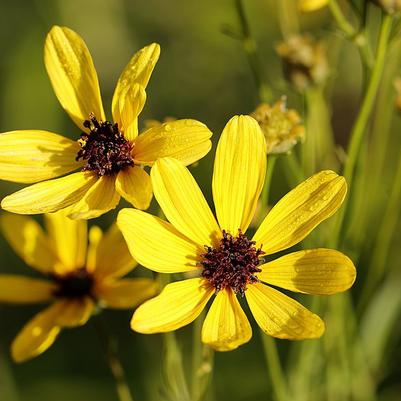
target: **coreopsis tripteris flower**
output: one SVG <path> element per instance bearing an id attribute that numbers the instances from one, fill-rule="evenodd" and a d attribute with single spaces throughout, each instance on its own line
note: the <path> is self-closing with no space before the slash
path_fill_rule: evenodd
<path id="1" fill-rule="evenodd" d="M 45 65 L 58 100 L 82 133 L 77 142 L 54 133 L 36 130 L 6 132 L 0 135 L 0 179 L 23 183 L 37 183 L 2 199 L 2 208 L 12 212 L 22 214 L 48 213 L 67 208 L 66 212 L 73 218 L 92 218 L 100 215 L 115 207 L 122 196 L 137 208 L 147 209 L 153 196 L 150 178 L 142 166 L 151 166 L 158 157 L 170 156 L 178 159 L 186 165 L 193 163 L 203 157 L 211 148 L 211 133 L 203 123 L 188 119 L 173 121 L 153 127 L 138 136 L 138 116 L 144 106 L 146 98 L 145 89 L 160 53 L 159 44 L 152 44 L 137 52 L 123 71 L 117 83 L 112 101 L 113 122 L 107 121 L 102 104 L 97 74 L 88 49 L 80 36 L 69 28 L 54 26 L 48 34 L 45 45 Z M 57 178 L 78 169 L 82 171 Z"/>
<path id="2" fill-rule="evenodd" d="M 326 6 L 329 2 L 329 0 L 299 0 L 298 2 L 298 6 L 301 11 L 305 12 L 309 12 L 317 10 Z"/>
<path id="3" fill-rule="evenodd" d="M 51 346 L 62 329 L 84 325 L 97 307 L 127 309 L 136 306 L 156 293 L 157 285 L 153 280 L 146 278 L 121 278 L 136 267 L 136 262 L 132 259 L 122 235 L 114 224 L 103 234 L 99 227 L 93 226 L 89 232 L 89 246 L 87 246 L 87 226 L 85 220 L 72 220 L 59 213 L 45 215 L 46 233 L 36 221 L 29 217 L 14 215 L 2 215 L 1 225 L 5 237 L 14 250 L 26 263 L 39 272 L 45 275 L 46 279 L 32 278 L 8 274 L 0 274 L 0 302 L 16 304 L 51 303 L 27 323 L 15 339 L 11 347 L 13 359 L 19 363 L 43 353 Z"/>
<path id="4" fill-rule="evenodd" d="M 117 224 L 122 231 L 132 255 L 145 267 L 163 273 L 195 272 L 199 276 L 168 284 L 158 296 L 142 304 L 133 315 L 132 328 L 141 333 L 168 332 L 188 324 L 198 317 L 210 299 L 214 298 L 203 324 L 202 340 L 219 351 L 231 350 L 248 341 L 252 334 L 251 326 L 236 297 L 244 295 L 257 322 L 264 332 L 278 338 L 299 339 L 320 337 L 324 330 L 324 324 L 320 318 L 289 297 L 277 290 L 274 286 L 297 292 L 313 294 L 331 294 L 349 289 L 355 278 L 355 267 L 349 258 L 336 250 L 318 249 L 298 251 L 265 263 L 262 258 L 291 247 L 304 239 L 319 223 L 332 215 L 340 206 L 346 194 L 346 184 L 344 178 L 331 171 L 322 171 L 299 185 L 280 200 L 267 215 L 252 237 L 248 236 L 247 230 L 253 217 L 266 174 L 266 146 L 264 137 L 257 122 L 249 116 L 239 116 L 230 120 L 223 132 L 218 145 L 214 167 L 212 188 L 217 221 L 213 215 L 199 187 L 187 168 L 172 158 L 159 159 L 152 168 L 151 175 L 155 196 L 169 223 L 145 212 L 133 209 L 124 209 L 119 214 Z"/>

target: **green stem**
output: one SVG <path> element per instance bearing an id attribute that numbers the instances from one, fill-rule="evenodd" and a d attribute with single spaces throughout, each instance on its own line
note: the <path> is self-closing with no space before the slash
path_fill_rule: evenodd
<path id="1" fill-rule="evenodd" d="M 247 19 L 242 1 L 243 0 L 235 0 L 236 11 L 240 22 L 242 34 L 242 41 L 244 50 L 247 56 L 248 60 L 252 73 L 255 83 L 258 89 L 258 96 L 260 101 L 265 102 L 270 102 L 273 96 L 270 88 L 267 84 L 260 69 L 260 65 L 258 53 L 257 49 L 257 45 L 251 33 L 250 26 Z"/>
<path id="2" fill-rule="evenodd" d="M 344 171 L 344 176 L 347 182 L 348 187 L 352 189 L 352 184 L 357 157 L 360 149 L 361 143 L 367 131 L 367 127 L 369 120 L 375 101 L 378 91 L 384 67 L 389 39 L 392 25 L 392 17 L 389 15 L 384 15 L 381 25 L 378 44 L 377 48 L 375 61 L 369 81 L 366 93 L 364 97 L 360 111 L 351 131 L 350 139 Z M 334 229 L 333 238 L 334 246 L 337 246 L 345 215 L 346 205 L 346 201 L 338 215 Z"/>
<path id="3" fill-rule="evenodd" d="M 280 0 L 277 5 L 279 13 L 279 23 L 283 38 L 286 40 L 292 36 L 299 34 L 300 29 L 299 24 L 297 9 L 294 5 L 294 0 Z"/>
<path id="4" fill-rule="evenodd" d="M 115 381 L 119 401 L 134 401 L 126 379 L 126 375 L 123 367 L 118 357 L 117 348 L 117 341 L 108 331 L 101 315 L 98 318 L 94 320 L 94 325 L 108 364 L 111 372 Z"/>
<path id="5" fill-rule="evenodd" d="M 265 356 L 268 367 L 268 371 L 273 389 L 274 394 L 277 401 L 286 401 L 290 400 L 288 389 L 284 373 L 281 364 L 276 344 L 275 339 L 267 335 L 262 331 L 260 331 Z"/>
<path id="6" fill-rule="evenodd" d="M 380 281 L 384 275 L 392 237 L 393 237 L 397 224 L 400 213 L 401 193 L 401 157 L 398 161 L 398 165 L 392 186 L 391 185 L 392 190 L 387 205 L 381 225 L 378 232 L 376 241 L 372 256 L 370 260 L 366 282 L 361 294 L 360 300 L 358 306 L 358 312 L 364 309 L 375 287 Z"/>
<path id="7" fill-rule="evenodd" d="M 204 399 L 208 385 L 210 382 L 211 376 L 213 369 L 214 351 L 206 345 L 201 342 L 201 331 L 206 312 L 204 310 L 199 317 L 195 321 L 193 325 L 192 366 L 191 395 L 191 401 L 200 401 Z"/>

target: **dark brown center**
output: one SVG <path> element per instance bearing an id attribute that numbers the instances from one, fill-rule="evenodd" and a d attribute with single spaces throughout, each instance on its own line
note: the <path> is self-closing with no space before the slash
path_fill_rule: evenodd
<path id="1" fill-rule="evenodd" d="M 92 113 L 89 119 L 82 124 L 91 131 L 90 132 L 81 134 L 80 142 L 81 148 L 76 156 L 76 160 L 81 159 L 87 161 L 81 171 L 94 171 L 100 176 L 108 175 L 117 173 L 121 170 L 129 166 L 133 166 L 134 162 L 131 155 L 133 144 L 125 138 L 118 128 L 118 123 L 114 124 L 108 121 L 98 121 Z"/>
<path id="2" fill-rule="evenodd" d="M 73 298 L 80 298 L 86 296 L 91 296 L 93 284 L 94 283 L 93 276 L 84 268 L 74 270 L 74 271 L 63 276 L 53 276 L 53 280 L 57 283 L 58 287 L 54 294 L 56 297 Z"/>
<path id="3" fill-rule="evenodd" d="M 243 234 L 241 230 L 238 230 L 238 235 L 235 237 L 223 230 L 223 236 L 218 247 L 204 246 L 207 252 L 201 255 L 202 257 L 201 265 L 203 266 L 202 277 L 208 280 L 215 289 L 217 291 L 230 287 L 237 294 L 244 295 L 248 283 L 254 283 L 259 280 L 254 274 L 262 270 L 258 267 L 261 261 L 260 257 L 265 253 L 261 249 L 254 246 L 255 242 L 250 240 Z"/>

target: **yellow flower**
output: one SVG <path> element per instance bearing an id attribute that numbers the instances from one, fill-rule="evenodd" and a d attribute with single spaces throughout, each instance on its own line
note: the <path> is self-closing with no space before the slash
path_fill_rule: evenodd
<path id="1" fill-rule="evenodd" d="M 239 116 L 230 120 L 223 131 L 216 152 L 212 185 L 214 203 L 217 217 L 216 221 L 199 187 L 187 168 L 172 158 L 159 159 L 152 168 L 151 175 L 155 196 L 169 222 L 135 209 L 124 209 L 119 214 L 117 223 L 125 238 L 132 255 L 145 267 L 163 273 L 198 271 L 198 277 L 168 284 L 158 296 L 146 302 L 137 309 L 131 323 L 133 329 L 142 333 L 166 332 L 180 328 L 196 319 L 211 298 L 215 296 L 203 325 L 201 340 L 219 351 L 231 350 L 248 341 L 252 334 L 251 327 L 236 295 L 244 295 L 257 322 L 264 332 L 274 337 L 292 339 L 316 338 L 322 335 L 325 326 L 322 320 L 295 301 L 271 286 L 276 286 L 293 291 L 312 294 L 331 294 L 349 289 L 355 279 L 355 267 L 349 258 L 336 250 L 320 249 L 298 251 L 262 264 L 261 257 L 287 249 L 303 240 L 319 223 L 332 215 L 339 208 L 346 194 L 345 179 L 330 171 L 322 171 L 302 183 L 286 195 L 274 206 L 251 239 L 245 235 L 255 211 L 266 173 L 265 139 L 257 122 L 249 116 Z"/>
<path id="2" fill-rule="evenodd" d="M 0 221 L 5 238 L 20 257 L 29 265 L 46 276 L 47 280 L 4 274 L 0 275 L 0 302 L 24 304 L 51 302 L 51 304 L 29 321 L 14 340 L 11 350 L 13 359 L 18 362 L 22 362 L 41 354 L 51 346 L 62 329 L 84 325 L 88 321 L 96 306 L 123 309 L 133 308 L 156 293 L 157 287 L 153 280 L 145 278 L 121 278 L 136 267 L 136 262 L 132 259 L 125 242 L 118 228 L 114 225 L 103 235 L 99 227 L 93 226 L 89 233 L 89 246 L 87 246 L 87 225 L 85 220 L 72 220 L 59 213 L 45 215 L 46 233 L 33 218 L 16 215 L 3 215 Z"/>
<path id="3" fill-rule="evenodd" d="M 324 6 L 328 5 L 329 1 L 330 0 L 299 0 L 298 5 L 299 9 L 304 12 L 309 12 L 317 10 L 324 7 Z"/>
<path id="4" fill-rule="evenodd" d="M 107 121 L 104 113 L 96 71 L 88 49 L 80 36 L 69 28 L 54 26 L 48 34 L 45 45 L 45 65 L 58 100 L 82 133 L 80 141 L 73 141 L 57 134 L 45 131 L 33 130 L 7 132 L 0 135 L 0 179 L 23 183 L 37 183 L 4 198 L 1 205 L 6 210 L 21 214 L 48 213 L 67 208 L 66 212 L 73 218 L 93 218 L 115 208 L 122 196 L 137 208 L 148 209 L 152 196 L 151 180 L 142 166 L 150 166 L 160 157 L 172 156 L 187 165 L 195 162 L 207 154 L 211 147 L 211 133 L 206 126 L 198 121 L 187 119 L 170 122 L 148 129 L 138 137 L 138 116 L 144 106 L 146 98 L 145 89 L 160 53 L 159 44 L 151 44 L 135 54 L 123 71 L 117 83 L 112 101 L 112 115 L 115 123 Z M 54 179 L 78 169 L 82 170 L 60 178 Z"/>

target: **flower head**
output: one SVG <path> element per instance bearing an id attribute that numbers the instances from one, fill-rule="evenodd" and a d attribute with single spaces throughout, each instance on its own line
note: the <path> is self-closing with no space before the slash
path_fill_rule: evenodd
<path id="1" fill-rule="evenodd" d="M 303 12 L 311 12 L 317 10 L 326 6 L 329 2 L 329 0 L 298 0 L 298 5 L 299 9 Z"/>
<path id="2" fill-rule="evenodd" d="M 217 220 L 213 215 L 199 187 L 187 168 L 172 158 L 164 158 L 157 161 L 150 172 L 156 198 L 169 223 L 140 210 L 124 209 L 119 214 L 117 222 L 132 254 L 144 267 L 164 273 L 197 272 L 197 277 L 168 284 L 158 296 L 146 302 L 135 311 L 131 324 L 133 329 L 142 333 L 166 332 L 177 329 L 195 320 L 213 296 L 214 298 L 203 324 L 202 341 L 220 351 L 231 350 L 248 341 L 252 334 L 251 326 L 236 297 L 245 297 L 252 313 L 262 330 L 273 337 L 293 339 L 315 338 L 321 336 L 325 326 L 320 318 L 289 297 L 272 287 L 276 286 L 293 291 L 312 294 L 331 294 L 349 289 L 355 279 L 355 268 L 350 259 L 338 251 L 327 249 L 317 249 L 295 252 L 265 263 L 263 258 L 291 247 L 304 239 L 319 223 L 332 215 L 339 208 L 346 194 L 346 184 L 344 178 L 331 171 L 323 171 L 306 180 L 281 199 L 267 215 L 252 237 L 246 233 L 256 210 L 257 201 L 263 186 L 266 170 L 265 138 L 257 122 L 247 115 L 231 118 L 223 131 L 217 149 L 214 167 L 212 188 Z"/>
<path id="3" fill-rule="evenodd" d="M 143 167 L 150 166 L 160 157 L 173 156 L 186 165 L 194 163 L 208 153 L 211 147 L 211 133 L 205 125 L 197 121 L 188 119 L 169 122 L 152 127 L 138 136 L 138 117 L 147 99 L 145 90 L 160 53 L 159 44 L 151 44 L 135 54 L 123 71 L 117 83 L 112 100 L 112 122 L 106 119 L 103 107 L 96 71 L 88 49 L 80 36 L 69 28 L 54 26 L 48 34 L 45 45 L 45 65 L 56 95 L 62 106 L 77 126 L 79 139 L 74 141 L 54 133 L 38 130 L 14 131 L 0 134 L 0 179 L 23 183 L 37 183 L 2 199 L 2 208 L 20 214 L 49 213 L 64 209 L 71 218 L 94 218 L 117 206 L 121 196 L 139 209 L 148 209 L 152 196 L 151 179 Z M 68 174 L 76 170 L 81 171 Z"/>
<path id="4" fill-rule="evenodd" d="M 93 226 L 89 232 L 89 248 L 87 244 L 87 230 L 86 221 L 71 220 L 59 213 L 45 215 L 46 233 L 34 219 L 23 216 L 13 215 L 3 215 L 0 222 L 5 238 L 20 257 L 29 265 L 46 276 L 46 279 L 31 278 L 8 274 L 0 274 L 0 302 L 9 303 L 26 304 L 50 302 L 51 304 L 29 321 L 17 336 L 12 345 L 12 356 L 15 361 L 22 362 L 43 353 L 51 346 L 62 329 L 84 325 L 97 307 L 129 309 L 136 306 L 156 293 L 157 285 L 153 280 L 145 278 L 121 278 L 135 268 L 136 265 L 118 228 L 114 224 L 104 235 L 99 227 Z"/>
<path id="5" fill-rule="evenodd" d="M 325 49 L 322 43 L 315 41 L 310 35 L 297 35 L 291 37 L 287 40 L 279 44 L 276 49 L 283 61 L 283 66 L 285 77 L 297 90 L 302 91 L 311 86 L 322 84 L 327 78 L 329 71 Z"/>
<path id="6" fill-rule="evenodd" d="M 260 104 L 251 115 L 259 124 L 265 136 L 268 154 L 277 154 L 288 153 L 299 141 L 304 139 L 305 133 L 305 129 L 301 122 L 301 118 L 295 109 L 287 109 L 286 102 L 286 98 L 283 97 L 272 106 L 265 103 Z"/>

